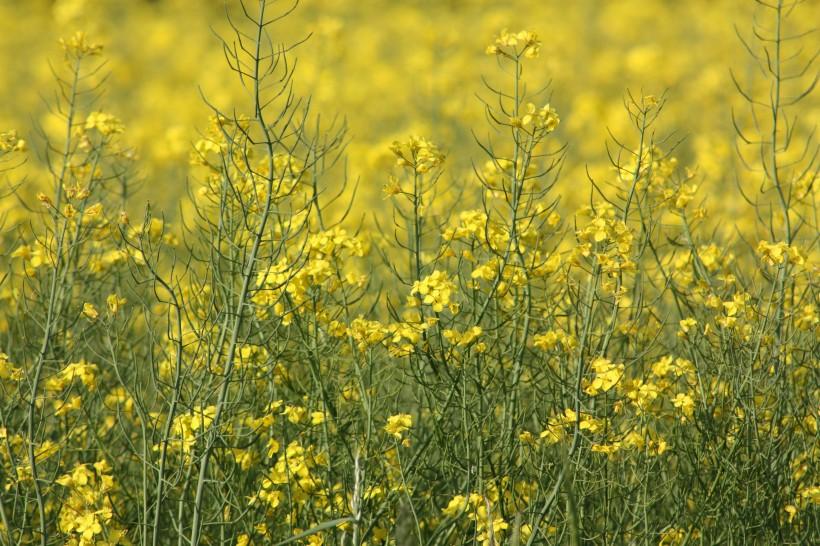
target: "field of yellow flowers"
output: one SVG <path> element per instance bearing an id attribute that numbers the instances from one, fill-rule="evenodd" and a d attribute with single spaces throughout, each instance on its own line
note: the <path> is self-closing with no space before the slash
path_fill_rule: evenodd
<path id="1" fill-rule="evenodd" d="M 818 205 L 818 72 L 820 4 L 817 0 L 402 0 L 0 0 L 0 392 L 0 545 L 144 546 L 363 545 L 806 545 L 820 543 L 820 219 Z"/>

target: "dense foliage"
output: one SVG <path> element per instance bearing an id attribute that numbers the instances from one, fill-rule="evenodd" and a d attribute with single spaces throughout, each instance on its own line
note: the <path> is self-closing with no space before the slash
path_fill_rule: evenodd
<path id="1" fill-rule="evenodd" d="M 781 0 L 694 2 L 510 2 L 506 9 L 484 1 L 414 2 L 229 1 L 222 11 L 219 2 L 64 0 L 53 2 L 0 2 L 0 13 L 43 26 L 0 31 L 7 77 L 1 114 L 18 128 L 0 133 L 3 224 L 0 233 L 0 544 L 145 545 L 326 544 L 330 545 L 739 544 L 809 544 L 820 539 L 820 303 L 818 299 L 818 169 L 816 71 L 818 3 Z"/>

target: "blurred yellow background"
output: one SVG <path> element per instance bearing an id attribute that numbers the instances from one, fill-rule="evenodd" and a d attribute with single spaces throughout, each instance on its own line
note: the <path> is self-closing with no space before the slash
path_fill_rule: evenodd
<path id="1" fill-rule="evenodd" d="M 558 190 L 570 210 L 588 199 L 585 166 L 600 180 L 613 177 L 604 146 L 608 128 L 617 135 L 628 133 L 628 118 L 623 107 L 625 92 L 661 94 L 668 90 L 668 103 L 659 128 L 686 138 L 677 152 L 682 164 L 697 168 L 703 196 L 735 192 L 731 104 L 743 116 L 748 115 L 728 73 L 732 67 L 743 83 L 755 76 L 755 70 L 734 29 L 748 36 L 755 3 L 743 0 L 642 0 L 592 1 L 517 0 L 509 2 L 477 0 L 303 0 L 294 13 L 273 31 L 284 43 L 311 36 L 297 51 L 296 92 L 313 95 L 314 111 L 325 119 L 346 118 L 349 128 L 347 175 L 361 184 L 356 208 L 378 204 L 393 161 L 388 144 L 413 132 L 434 140 L 447 153 L 448 179 L 469 179 L 471 161 L 484 161 L 470 131 L 485 137 L 488 130 L 477 94 L 483 92 L 482 75 L 495 82 L 502 77 L 494 57 L 485 55 L 485 47 L 502 28 L 533 30 L 543 42 L 541 56 L 527 65 L 525 75 L 531 91 L 549 83 L 547 99 L 563 119 L 556 138 L 569 144 L 567 161 Z M 0 92 L 0 127 L 20 131 L 32 148 L 25 172 L 30 186 L 48 179 L 41 163 L 43 144 L 31 128 L 35 122 L 49 132 L 52 125 L 44 102 L 54 86 L 49 62 L 60 63 L 59 38 L 81 30 L 103 45 L 110 77 L 97 107 L 122 119 L 126 126 L 125 141 L 137 148 L 142 189 L 130 204 L 139 211 L 147 199 L 171 209 L 185 190 L 190 147 L 207 125 L 208 110 L 200 98 L 199 90 L 221 107 L 237 104 L 241 88 L 225 62 L 217 35 L 228 35 L 222 0 L 0 0 L 0 69 L 6 77 Z M 820 20 L 820 1 L 804 4 L 797 26 Z M 820 119 L 818 99 L 812 98 L 801 106 L 804 118 Z M 229 0 L 227 11 L 238 14 L 238 0 Z M 738 199 L 720 204 L 737 213 Z M 807 60 L 813 51 L 808 47 L 802 54 Z"/>

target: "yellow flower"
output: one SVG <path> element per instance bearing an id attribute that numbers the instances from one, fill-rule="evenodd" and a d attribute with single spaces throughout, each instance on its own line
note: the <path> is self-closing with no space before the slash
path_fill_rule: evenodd
<path id="1" fill-rule="evenodd" d="M 280 443 L 276 440 L 272 438 L 270 438 L 267 443 L 266 448 L 266 454 L 268 458 L 272 457 L 275 453 L 279 451 L 280 447 Z"/>
<path id="2" fill-rule="evenodd" d="M 413 425 L 413 417 L 409 414 L 399 414 L 388 417 L 387 423 L 384 428 L 385 431 L 396 439 L 401 439 L 403 433 L 410 429 Z"/>
<path id="3" fill-rule="evenodd" d="M 802 265 L 805 263 L 805 259 L 798 249 L 794 246 L 790 246 L 783 242 L 774 243 L 770 243 L 766 241 L 760 241 L 756 249 L 763 262 L 771 266 L 784 264 L 788 260 L 791 264 Z"/>
<path id="4" fill-rule="evenodd" d="M 788 522 L 791 523 L 797 514 L 798 510 L 796 506 L 792 505 L 787 505 L 784 509 L 784 511 L 786 511 L 788 515 Z"/>
<path id="5" fill-rule="evenodd" d="M 445 306 L 451 306 L 451 298 L 452 294 L 455 289 L 455 284 L 448 278 L 446 274 L 440 271 L 434 271 L 432 274 L 419 281 L 415 282 L 410 293 L 411 295 L 418 295 L 423 304 L 432 306 L 433 311 L 438 312 L 442 312 Z"/>
<path id="6" fill-rule="evenodd" d="M 659 546 L 669 546 L 683 544 L 687 534 L 683 529 L 671 527 L 661 533 Z"/>
<path id="7" fill-rule="evenodd" d="M 91 112 L 86 119 L 84 126 L 86 130 L 96 130 L 100 133 L 105 136 L 121 133 L 124 131 L 124 126 L 120 120 L 111 114 L 104 113 L 99 111 Z"/>
<path id="8" fill-rule="evenodd" d="M 592 452 L 600 453 L 610 455 L 612 455 L 617 452 L 620 448 L 620 442 L 616 442 L 611 444 L 594 444 L 590 447 Z"/>
<path id="9" fill-rule="evenodd" d="M 391 176 L 388 181 L 383 187 L 383 191 L 385 198 L 394 196 L 402 193 L 403 191 L 399 182 L 395 177 Z"/>
<path id="10" fill-rule="evenodd" d="M 82 220 L 83 225 L 88 225 L 95 221 L 95 220 L 102 219 L 103 211 L 103 206 L 100 202 L 87 207 L 83 212 L 81 222 Z"/>
<path id="11" fill-rule="evenodd" d="M 539 434 L 539 438 L 545 440 L 550 444 L 558 443 L 560 441 L 564 438 L 565 434 L 564 428 L 560 425 L 556 424 L 549 424 L 546 429 Z"/>
<path id="12" fill-rule="evenodd" d="M 87 541 L 92 539 L 94 535 L 102 533 L 102 527 L 98 521 L 95 513 L 86 513 L 77 517 L 76 522 L 76 531 L 82 534 L 83 539 Z"/>
<path id="13" fill-rule="evenodd" d="M 25 140 L 18 138 L 16 131 L 8 131 L 0 133 L 0 152 L 21 152 L 27 150 L 27 145 Z"/>
<path id="14" fill-rule="evenodd" d="M 626 393 L 628 397 L 640 412 L 647 410 L 651 404 L 660 394 L 660 389 L 656 383 L 647 383 L 640 379 L 635 379 L 626 389 Z"/>
<path id="15" fill-rule="evenodd" d="M 820 505 L 820 485 L 813 485 L 806 487 L 802 488 L 798 491 L 798 495 L 805 501 L 810 502 L 816 505 Z"/>
<path id="16" fill-rule="evenodd" d="M 690 395 L 683 393 L 678 393 L 672 401 L 674 407 L 679 408 L 683 414 L 683 421 L 687 418 L 691 418 L 694 413 L 694 401 Z"/>
<path id="17" fill-rule="evenodd" d="M 503 29 L 495 39 L 493 43 L 486 48 L 485 52 L 489 55 L 504 55 L 516 59 L 523 57 L 530 58 L 535 58 L 539 56 L 541 43 L 536 34 L 530 31 L 523 30 L 516 33 L 510 33 L 507 29 Z"/>
<path id="18" fill-rule="evenodd" d="M 99 312 L 93 304 L 87 302 L 83 304 L 82 314 L 88 319 L 93 321 L 97 319 L 99 315 Z"/>
<path id="19" fill-rule="evenodd" d="M 437 145 L 425 138 L 417 136 L 410 136 L 406 141 L 402 142 L 398 141 L 394 141 L 390 147 L 391 152 L 396 156 L 397 165 L 408 169 L 414 171 L 419 174 L 424 174 L 442 165 L 445 158 L 444 154 L 440 151 Z M 396 184 L 390 186 L 390 190 L 398 194 L 401 190 L 400 186 L 396 191 Z"/>
<path id="20" fill-rule="evenodd" d="M 58 399 L 53 401 L 54 415 L 57 416 L 62 416 L 80 409 L 83 400 L 78 396 L 73 396 L 66 400 Z"/>
<path id="21" fill-rule="evenodd" d="M 549 133 L 555 130 L 560 122 L 560 119 L 556 110 L 547 104 L 540 108 L 536 107 L 534 103 L 528 103 L 526 107 L 527 113 L 522 119 L 522 124 L 526 126 L 531 122 L 534 122 L 535 127 Z"/>
<path id="22" fill-rule="evenodd" d="M 15 381 L 22 378 L 22 369 L 14 367 L 9 361 L 9 357 L 6 353 L 0 352 L 0 379 L 7 380 L 11 379 Z"/>
<path id="23" fill-rule="evenodd" d="M 647 94 L 642 97 L 642 102 L 647 108 L 651 108 L 657 105 L 660 101 L 656 96 L 651 94 Z"/>
<path id="24" fill-rule="evenodd" d="M 624 372 L 624 364 L 613 365 L 610 360 L 600 357 L 592 361 L 591 367 L 595 373 L 595 378 L 585 387 L 585 392 L 591 396 L 594 396 L 600 393 L 605 392 L 612 388 L 621 378 Z"/>
<path id="25" fill-rule="evenodd" d="M 291 423 L 297 424 L 301 422 L 304 418 L 307 412 L 306 408 L 299 406 L 287 405 L 282 412 Z"/>
<path id="26" fill-rule="evenodd" d="M 679 321 L 680 331 L 684 335 L 689 333 L 691 329 L 697 325 L 697 320 L 690 317 Z"/>
<path id="27" fill-rule="evenodd" d="M 97 55 L 102 51 L 103 46 L 99 44 L 88 42 L 85 32 L 77 31 L 74 35 L 67 39 L 61 38 L 59 42 L 63 49 L 67 54 L 71 54 L 78 57 L 88 55 Z"/>
<path id="28" fill-rule="evenodd" d="M 115 294 L 111 294 L 106 298 L 106 302 L 109 310 L 112 315 L 116 314 L 123 305 L 127 302 L 125 298 L 122 298 Z"/>
<path id="29" fill-rule="evenodd" d="M 569 352 L 576 345 L 576 341 L 572 336 L 568 335 L 561 331 L 557 330 L 551 330 L 542 334 L 538 334 L 533 337 L 533 344 L 535 347 L 545 351 L 551 350 L 560 345 L 565 352 Z"/>
<path id="30" fill-rule="evenodd" d="M 519 433 L 519 440 L 524 444 L 531 445 L 535 445 L 535 437 L 533 433 L 529 431 L 525 430 Z"/>
<path id="31" fill-rule="evenodd" d="M 802 330 L 807 331 L 820 325 L 820 317 L 818 314 L 816 305 L 812 304 L 806 304 L 796 316 L 795 321 L 795 326 Z"/>
<path id="32" fill-rule="evenodd" d="M 467 499 L 462 495 L 456 495 L 451 499 L 446 507 L 442 511 L 443 514 L 448 517 L 454 517 L 458 515 L 462 512 L 467 508 Z"/>

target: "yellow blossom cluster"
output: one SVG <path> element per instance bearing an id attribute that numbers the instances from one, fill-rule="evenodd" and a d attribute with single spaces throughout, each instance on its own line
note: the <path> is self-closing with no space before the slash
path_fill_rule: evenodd
<path id="1" fill-rule="evenodd" d="M 624 364 L 614 364 L 608 359 L 598 357 L 589 364 L 594 373 L 594 377 L 585 388 L 585 392 L 591 396 L 606 392 L 618 383 L 623 376 L 624 372 Z"/>
<path id="2" fill-rule="evenodd" d="M 411 428 L 413 424 L 413 417 L 409 414 L 397 414 L 392 416 L 388 417 L 384 430 L 393 437 L 398 440 L 402 439 L 403 434 Z"/>
<path id="3" fill-rule="evenodd" d="M 456 288 L 454 283 L 450 280 L 446 273 L 442 271 L 435 271 L 422 279 L 414 283 L 411 289 L 408 302 L 411 306 L 417 301 L 422 304 L 431 306 L 432 310 L 436 313 L 442 313 L 446 306 L 453 313 L 458 312 L 458 305 L 452 300 Z"/>
<path id="4" fill-rule="evenodd" d="M 106 113 L 98 111 L 89 114 L 85 122 L 84 126 L 86 130 L 95 130 L 104 136 L 109 136 L 114 134 L 118 134 L 123 132 L 125 128 L 121 121 L 113 115 Z"/>
<path id="5" fill-rule="evenodd" d="M 532 103 L 527 103 L 526 108 L 526 113 L 519 117 L 514 117 L 510 119 L 510 123 L 513 127 L 528 128 L 532 126 L 535 130 L 539 130 L 545 133 L 550 133 L 554 131 L 560 122 L 560 119 L 556 110 L 548 104 L 540 108 Z"/>
<path id="6" fill-rule="evenodd" d="M 113 520 L 115 507 L 112 501 L 112 494 L 115 490 L 115 483 L 111 466 L 104 459 L 91 464 L 79 464 L 70 472 L 62 475 L 55 480 L 66 492 L 66 497 L 61 506 L 58 516 L 59 529 L 65 535 L 65 544 L 77 546 L 90 546 L 103 545 L 110 546 L 131 544 L 124 529 Z"/>
<path id="7" fill-rule="evenodd" d="M 8 131 L 0 132 L 0 152 L 6 153 L 13 152 L 22 152 L 26 151 L 27 147 L 26 141 L 18 137 L 17 131 Z"/>
<path id="8" fill-rule="evenodd" d="M 770 243 L 766 241 L 760 241 L 756 249 L 758 254 L 764 263 L 771 266 L 780 265 L 784 264 L 788 260 L 789 264 L 798 265 L 804 265 L 805 259 L 797 248 L 791 244 L 791 246 L 783 242 L 774 243 Z"/>
<path id="9" fill-rule="evenodd" d="M 403 142 L 399 141 L 394 141 L 390 147 L 391 152 L 395 155 L 397 165 L 411 170 L 418 174 L 425 174 L 439 167 L 443 164 L 445 157 L 436 144 L 423 137 L 416 136 L 412 136 Z"/>
<path id="10" fill-rule="evenodd" d="M 529 59 L 533 59 L 539 56 L 541 46 L 541 42 L 538 37 L 534 32 L 523 30 L 516 32 L 510 32 L 506 29 L 503 29 L 494 40 L 493 44 L 487 46 L 486 51 L 487 55 L 505 55 L 517 59 L 523 56 Z"/>

